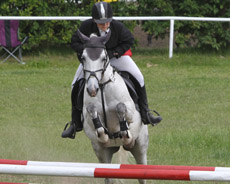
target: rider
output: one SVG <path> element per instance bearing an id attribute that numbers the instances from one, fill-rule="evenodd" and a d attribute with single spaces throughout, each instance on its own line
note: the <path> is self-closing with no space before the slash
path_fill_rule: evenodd
<path id="1" fill-rule="evenodd" d="M 95 33 L 99 36 L 104 36 L 110 29 L 111 33 L 110 38 L 106 44 L 106 49 L 110 60 L 110 64 L 114 67 L 119 71 L 125 71 L 129 73 L 138 81 L 139 85 L 135 86 L 139 97 L 139 102 L 138 100 L 142 121 L 145 124 L 149 124 L 154 125 L 160 122 L 163 119 L 159 116 L 155 116 L 149 112 L 147 97 L 144 81 L 144 78 L 141 72 L 131 57 L 131 53 L 130 49 L 134 42 L 134 38 L 130 31 L 120 22 L 113 19 L 113 12 L 111 7 L 109 3 L 103 2 L 98 2 L 93 5 L 92 10 L 92 19 L 85 20 L 81 25 L 79 29 L 83 34 L 89 37 L 91 33 Z M 75 138 L 75 133 L 82 130 L 83 126 L 81 121 L 82 105 L 82 100 L 78 100 L 79 98 L 83 99 L 83 92 L 82 88 L 84 81 L 83 71 L 83 67 L 81 63 L 80 64 L 73 79 L 72 86 L 72 121 L 67 124 L 62 134 L 62 138 Z M 81 61 L 81 56 L 83 52 L 84 46 L 79 37 L 77 32 L 72 36 L 71 43 L 71 47 L 75 50 L 80 61 Z M 71 125 L 67 128 L 67 127 L 68 125 Z"/>

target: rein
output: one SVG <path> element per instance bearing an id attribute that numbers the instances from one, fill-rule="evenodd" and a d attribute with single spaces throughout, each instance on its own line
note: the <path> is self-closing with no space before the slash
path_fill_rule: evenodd
<path id="1" fill-rule="evenodd" d="M 102 106 L 104 117 L 105 128 L 106 128 L 108 135 L 109 133 L 107 129 L 108 128 L 107 123 L 107 118 L 105 108 L 104 95 L 103 91 L 104 93 L 104 87 L 109 83 L 113 81 L 110 77 L 110 79 L 104 83 L 99 83 L 100 90 L 101 92 Z M 115 71 L 116 70 L 113 70 L 113 75 Z"/>

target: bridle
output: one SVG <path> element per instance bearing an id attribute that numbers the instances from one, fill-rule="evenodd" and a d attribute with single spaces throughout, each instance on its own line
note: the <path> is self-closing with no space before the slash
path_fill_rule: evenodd
<path id="1" fill-rule="evenodd" d="M 83 59 L 82 57 L 82 62 L 81 62 L 83 66 L 83 70 L 85 76 L 86 73 L 89 73 L 89 77 L 85 80 L 88 81 L 91 77 L 95 77 L 97 80 L 99 85 L 99 87 L 104 76 L 104 74 L 109 64 L 109 58 L 105 48 L 104 47 L 105 56 L 106 56 L 104 60 L 105 60 L 103 68 L 93 71 L 88 70 L 84 68 L 84 64 Z M 97 75 L 95 74 L 97 73 L 100 72 L 102 73 L 101 79 L 98 79 Z"/>

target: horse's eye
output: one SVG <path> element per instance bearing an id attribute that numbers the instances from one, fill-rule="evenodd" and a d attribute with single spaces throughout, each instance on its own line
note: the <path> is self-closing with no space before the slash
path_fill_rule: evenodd
<path id="1" fill-rule="evenodd" d="M 105 56 L 102 61 L 105 62 L 107 61 Z"/>

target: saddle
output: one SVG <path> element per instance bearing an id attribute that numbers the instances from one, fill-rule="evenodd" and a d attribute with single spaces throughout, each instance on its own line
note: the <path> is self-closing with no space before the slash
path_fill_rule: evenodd
<path id="1" fill-rule="evenodd" d="M 137 110 L 139 111 L 139 107 L 138 103 L 139 99 L 138 92 L 138 87 L 140 87 L 140 85 L 138 81 L 129 73 L 125 71 L 119 71 L 118 73 L 120 74 L 124 81 L 128 89 L 130 95 L 135 104 Z"/>

